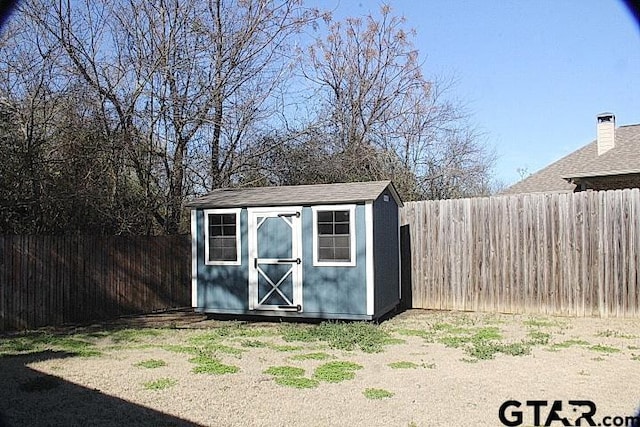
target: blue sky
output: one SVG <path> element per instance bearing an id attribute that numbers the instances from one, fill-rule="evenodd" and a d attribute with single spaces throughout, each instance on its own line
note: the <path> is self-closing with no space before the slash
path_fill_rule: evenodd
<path id="1" fill-rule="evenodd" d="M 387 0 L 394 14 L 407 18 L 406 27 L 416 29 L 415 44 L 423 59 L 425 75 L 456 77 L 457 83 L 448 96 L 464 103 L 472 115 L 470 120 L 484 135 L 485 142 L 494 148 L 498 156 L 495 171 L 495 177 L 506 185 L 520 180 L 519 168 L 534 172 L 595 139 L 596 114 L 603 112 L 614 112 L 617 125 L 640 123 L 640 28 L 621 0 Z M 320 7 L 334 9 L 334 18 L 378 13 L 380 2 L 368 0 L 326 0 L 317 2 Z"/>

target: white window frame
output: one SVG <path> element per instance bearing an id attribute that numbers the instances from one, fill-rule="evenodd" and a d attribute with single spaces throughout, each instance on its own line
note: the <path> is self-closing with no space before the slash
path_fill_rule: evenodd
<path id="1" fill-rule="evenodd" d="M 355 215 L 356 211 L 356 204 L 346 204 L 344 205 L 322 205 L 312 206 L 313 238 L 312 244 L 313 246 L 313 266 L 338 266 L 351 267 L 356 266 L 356 219 Z M 317 215 L 319 211 L 345 211 L 349 211 L 349 226 L 350 248 L 350 261 L 339 261 L 335 260 L 329 261 L 320 261 L 318 258 L 318 238 Z"/>
<path id="2" fill-rule="evenodd" d="M 205 265 L 241 265 L 241 250 L 242 246 L 241 242 L 240 221 L 241 208 L 234 208 L 232 209 L 204 209 L 204 216 L 205 258 Z M 209 214 L 235 214 L 236 222 L 236 260 L 210 260 L 209 257 L 210 250 L 209 227 Z"/>

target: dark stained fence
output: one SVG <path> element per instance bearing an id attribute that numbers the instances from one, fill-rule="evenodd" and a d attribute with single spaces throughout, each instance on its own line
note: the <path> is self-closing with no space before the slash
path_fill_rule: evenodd
<path id="1" fill-rule="evenodd" d="M 144 313 L 173 308 L 189 306 L 191 297 L 190 280 L 190 238 L 186 236 L 136 236 L 132 237 L 64 236 L 12 236 L 0 236 L 0 331 L 28 329 L 44 326 L 51 326 L 113 318 L 122 315 Z"/>
<path id="2" fill-rule="evenodd" d="M 401 212 L 401 223 L 410 230 L 406 233 L 410 241 L 410 253 L 403 258 L 403 263 L 410 262 L 412 303 L 413 308 L 586 316 L 640 317 L 640 189 L 560 194 L 528 194 L 487 198 L 414 202 L 407 203 Z"/>

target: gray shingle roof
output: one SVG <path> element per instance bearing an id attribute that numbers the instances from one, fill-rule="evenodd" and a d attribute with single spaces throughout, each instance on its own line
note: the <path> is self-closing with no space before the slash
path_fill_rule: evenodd
<path id="1" fill-rule="evenodd" d="M 575 151 L 515 184 L 502 191 L 501 194 L 509 194 L 543 192 L 572 192 L 575 188 L 575 184 L 569 183 L 565 178 L 588 177 L 640 173 L 640 125 L 628 125 L 615 128 L 615 147 L 600 156 L 597 155 L 597 144 L 595 140 L 589 144 Z"/>
<path id="2" fill-rule="evenodd" d="M 351 203 L 376 200 L 385 189 L 389 188 L 398 205 L 402 207 L 402 203 L 391 181 L 375 181 L 370 182 L 342 183 L 290 186 L 243 188 L 229 188 L 217 189 L 186 204 L 187 207 L 198 208 L 256 207 L 263 206 L 311 205 L 343 203 Z"/>

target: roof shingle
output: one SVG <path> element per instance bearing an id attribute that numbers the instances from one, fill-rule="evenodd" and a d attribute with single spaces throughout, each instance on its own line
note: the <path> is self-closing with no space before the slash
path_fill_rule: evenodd
<path id="1" fill-rule="evenodd" d="M 346 203 L 351 203 L 367 201 L 372 201 L 378 198 L 388 186 L 399 206 L 403 205 L 391 181 L 374 181 L 365 182 L 288 186 L 244 188 L 224 188 L 215 190 L 186 204 L 187 207 L 198 208 L 215 207 L 219 208 L 238 207 L 309 205 Z"/>

